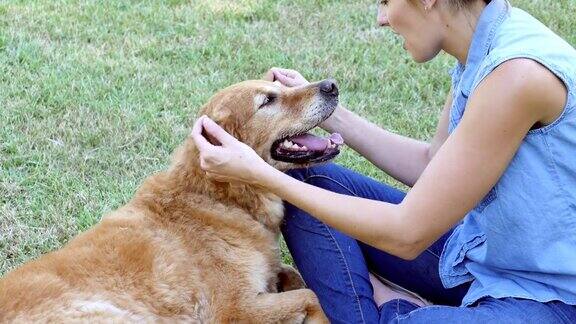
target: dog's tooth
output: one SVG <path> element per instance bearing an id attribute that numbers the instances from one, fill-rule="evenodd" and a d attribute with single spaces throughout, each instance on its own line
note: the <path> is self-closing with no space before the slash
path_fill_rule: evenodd
<path id="1" fill-rule="evenodd" d="M 306 151 L 309 149 L 305 146 L 302 146 L 301 149 L 302 151 Z"/>
<path id="2" fill-rule="evenodd" d="M 282 146 L 287 147 L 289 147 L 290 142 L 287 140 L 285 140 L 282 144 Z"/>
<path id="3" fill-rule="evenodd" d="M 296 150 L 300 149 L 300 146 L 297 144 L 293 144 L 292 148 L 296 149 Z"/>

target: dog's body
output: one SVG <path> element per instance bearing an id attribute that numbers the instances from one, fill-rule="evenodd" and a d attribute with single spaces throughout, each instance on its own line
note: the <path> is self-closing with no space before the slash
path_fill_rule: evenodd
<path id="1" fill-rule="evenodd" d="M 199 166 L 198 151 L 190 137 L 178 150 L 169 169 L 147 179 L 130 202 L 104 218 L 98 225 L 74 239 L 62 249 L 48 254 L 13 271 L 0 281 L 0 321 L 31 322 L 99 321 L 106 322 L 185 322 L 208 323 L 247 322 L 253 323 L 302 322 L 305 318 L 312 322 L 327 322 L 313 292 L 304 288 L 300 277 L 292 268 L 281 265 L 278 246 L 279 228 L 283 213 L 283 205 L 279 198 L 255 186 L 214 182 L 207 178 Z M 203 111 L 220 122 L 228 130 L 252 145 L 268 161 L 278 134 L 255 134 L 253 129 L 240 130 L 236 125 L 242 117 L 221 105 L 224 100 L 216 95 Z M 288 167 L 287 162 L 275 162 L 280 169 Z M 226 91 L 222 96 L 239 91 L 243 87 Z M 242 126 L 259 124 L 252 121 Z M 248 89 L 257 87 L 249 82 Z"/>

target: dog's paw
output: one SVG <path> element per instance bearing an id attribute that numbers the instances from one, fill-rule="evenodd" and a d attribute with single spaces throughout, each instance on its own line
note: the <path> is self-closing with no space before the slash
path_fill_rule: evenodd
<path id="1" fill-rule="evenodd" d="M 313 314 L 309 313 L 307 315 L 303 322 L 303 323 L 308 324 L 330 324 L 329 320 L 324 313 L 320 310 L 321 311 L 314 312 Z"/>
<path id="2" fill-rule="evenodd" d="M 283 324 L 301 324 L 305 322 L 306 314 L 304 313 L 300 313 L 291 318 L 280 322 Z"/>
<path id="3" fill-rule="evenodd" d="M 288 291 L 305 288 L 305 284 L 302 278 L 296 269 L 288 265 L 281 265 L 281 269 L 278 275 L 278 279 L 279 291 Z"/>

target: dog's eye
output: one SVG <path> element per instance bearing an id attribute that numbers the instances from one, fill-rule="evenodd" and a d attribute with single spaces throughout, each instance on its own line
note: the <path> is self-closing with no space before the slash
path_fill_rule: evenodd
<path id="1" fill-rule="evenodd" d="M 276 100 L 276 96 L 274 95 L 267 95 L 264 100 L 260 107 L 261 108 L 265 107 L 265 106 L 270 104 L 274 102 Z"/>

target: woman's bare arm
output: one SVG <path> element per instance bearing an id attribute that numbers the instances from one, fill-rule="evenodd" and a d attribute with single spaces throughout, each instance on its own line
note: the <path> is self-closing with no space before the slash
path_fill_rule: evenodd
<path id="1" fill-rule="evenodd" d="M 343 107 L 338 107 L 335 112 L 322 126 L 327 132 L 339 132 L 347 145 L 366 158 L 379 168 L 399 181 L 412 187 L 428 164 L 448 136 L 449 109 L 452 103 L 451 94 L 447 97 L 434 137 L 430 143 L 417 140 L 387 131 L 348 110 Z"/>

